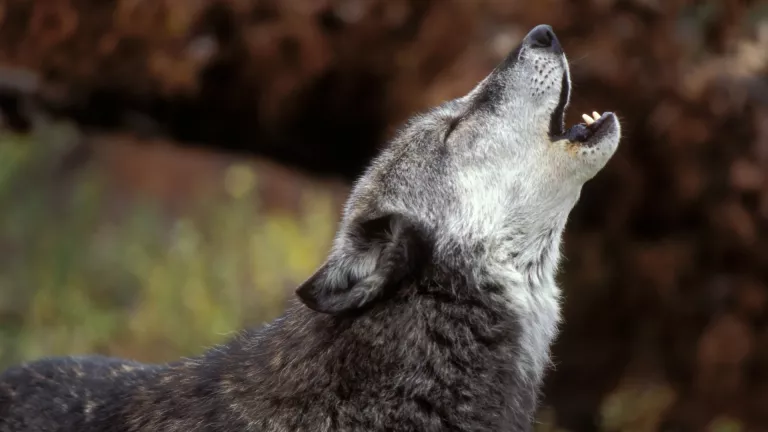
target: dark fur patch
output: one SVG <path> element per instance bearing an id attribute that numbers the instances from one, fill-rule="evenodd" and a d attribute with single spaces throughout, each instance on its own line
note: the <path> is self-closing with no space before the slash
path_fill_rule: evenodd
<path id="1" fill-rule="evenodd" d="M 561 90 L 558 104 L 552 114 L 550 119 L 549 132 L 550 139 L 555 139 L 564 134 L 564 126 L 565 108 L 568 101 L 570 90 L 570 86 L 565 72 L 564 71 L 561 80 Z"/>

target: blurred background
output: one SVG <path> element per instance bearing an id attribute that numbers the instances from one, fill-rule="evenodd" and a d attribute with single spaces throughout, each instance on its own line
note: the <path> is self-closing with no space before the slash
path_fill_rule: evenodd
<path id="1" fill-rule="evenodd" d="M 567 230 L 562 280 L 565 294 L 565 325 L 554 350 L 556 368 L 545 383 L 539 431 L 768 431 L 768 3 L 764 1 L 602 0 L 34 0 L 1 0 L 0 15 L 0 367 L 44 355 L 102 353 L 156 363 L 198 353 L 244 326 L 258 326 L 280 314 L 295 288 L 326 256 L 350 183 L 400 123 L 414 113 L 467 92 L 538 23 L 552 24 L 569 56 L 575 88 L 567 123 L 577 122 L 581 112 L 614 111 L 621 116 L 625 137 L 618 153 L 602 173 L 586 185 Z"/>

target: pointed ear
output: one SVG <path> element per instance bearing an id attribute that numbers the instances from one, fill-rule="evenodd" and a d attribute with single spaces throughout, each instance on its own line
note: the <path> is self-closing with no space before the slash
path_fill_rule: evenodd
<path id="1" fill-rule="evenodd" d="M 326 262 L 306 281 L 296 290 L 296 294 L 305 305 L 316 311 L 333 315 L 337 315 L 358 310 L 385 296 L 389 287 L 395 287 L 397 283 L 418 269 L 427 253 L 425 238 L 422 231 L 418 229 L 401 215 L 389 214 L 378 218 L 361 222 L 352 222 L 345 236 Z"/>

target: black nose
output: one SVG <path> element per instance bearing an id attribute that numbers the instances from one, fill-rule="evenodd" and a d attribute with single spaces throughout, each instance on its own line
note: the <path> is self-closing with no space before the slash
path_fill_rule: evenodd
<path id="1" fill-rule="evenodd" d="M 545 49 L 556 52 L 562 52 L 562 48 L 550 25 L 538 25 L 529 32 L 524 41 L 530 48 Z"/>

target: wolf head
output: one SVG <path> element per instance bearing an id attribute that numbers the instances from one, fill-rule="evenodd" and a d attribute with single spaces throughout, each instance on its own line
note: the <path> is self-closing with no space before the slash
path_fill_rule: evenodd
<path id="1" fill-rule="evenodd" d="M 522 273 L 532 265 L 544 265 L 541 261 L 557 261 L 559 240 L 569 212 L 577 201 L 583 184 L 597 173 L 614 154 L 620 139 L 620 124 L 613 113 L 585 117 L 585 123 L 564 129 L 564 116 L 571 92 L 568 62 L 551 27 L 544 25 L 536 26 L 509 56 L 468 94 L 409 120 L 353 187 L 336 240 L 325 264 L 296 291 L 300 299 L 312 309 L 335 315 L 362 308 L 396 288 L 404 277 L 416 277 L 422 264 L 435 262 L 478 279 L 494 277 L 494 272 Z"/>

